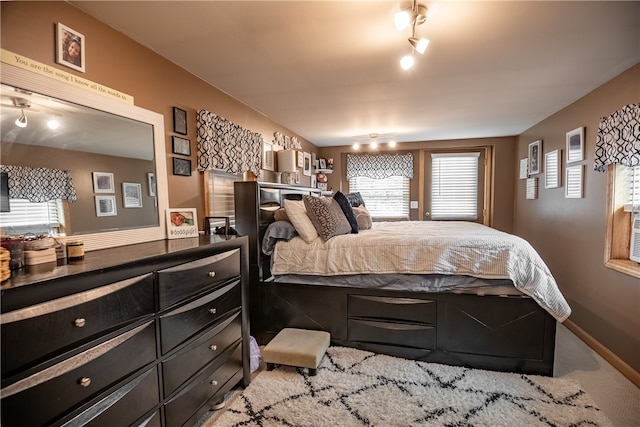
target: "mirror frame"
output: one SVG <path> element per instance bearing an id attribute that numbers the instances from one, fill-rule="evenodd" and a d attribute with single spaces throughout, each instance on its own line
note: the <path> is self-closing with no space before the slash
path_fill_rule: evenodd
<path id="1" fill-rule="evenodd" d="M 156 177 L 156 191 L 158 211 L 158 222 L 159 226 L 67 236 L 67 238 L 78 238 L 84 241 L 85 250 L 89 251 L 145 242 L 166 239 L 166 228 L 165 213 L 168 208 L 168 194 L 164 118 L 161 114 L 132 105 L 117 101 L 49 77 L 11 65 L 2 63 L 1 72 L 1 79 L 2 83 L 85 106 L 150 124 L 153 126 L 154 144 L 154 162 Z"/>

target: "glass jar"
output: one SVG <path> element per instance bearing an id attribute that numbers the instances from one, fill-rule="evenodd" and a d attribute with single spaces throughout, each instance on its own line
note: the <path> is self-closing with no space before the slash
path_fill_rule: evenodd
<path id="1" fill-rule="evenodd" d="M 82 240 L 72 240 L 66 242 L 67 258 L 69 261 L 82 260 L 84 259 L 84 244 Z"/>

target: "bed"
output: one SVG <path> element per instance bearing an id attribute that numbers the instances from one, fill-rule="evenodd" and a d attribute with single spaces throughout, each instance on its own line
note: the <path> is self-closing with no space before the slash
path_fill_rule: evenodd
<path id="1" fill-rule="evenodd" d="M 332 344 L 353 347 L 408 358 L 485 369 L 544 375 L 553 375 L 556 322 L 565 320 L 571 312 L 547 267 L 533 248 L 524 239 L 477 224 L 466 222 L 375 222 L 370 230 L 362 230 L 357 234 L 340 234 L 326 240 L 318 238 L 308 242 L 300 236 L 272 239 L 266 245 L 265 238 L 282 236 L 273 214 L 289 200 L 321 195 L 316 190 L 253 182 L 242 182 L 235 185 L 236 229 L 250 238 L 251 332 L 260 344 L 265 344 L 283 328 L 288 327 L 330 331 Z"/>

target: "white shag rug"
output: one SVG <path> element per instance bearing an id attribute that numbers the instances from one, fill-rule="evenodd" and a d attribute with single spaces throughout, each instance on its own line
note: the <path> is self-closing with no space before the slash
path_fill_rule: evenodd
<path id="1" fill-rule="evenodd" d="M 280 366 L 272 371 L 261 372 L 239 396 L 232 400 L 227 407 L 203 425 L 212 427 L 249 426 L 273 427 L 366 426 L 386 427 L 397 426 L 576 426 L 612 426 L 610 422 L 575 381 L 563 379 L 470 369 L 402 359 L 345 347 L 330 347 L 320 365 L 316 376 L 309 376 L 306 370 Z"/>

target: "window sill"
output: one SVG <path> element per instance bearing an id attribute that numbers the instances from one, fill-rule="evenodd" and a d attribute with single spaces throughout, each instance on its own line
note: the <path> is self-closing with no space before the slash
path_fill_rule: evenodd
<path id="1" fill-rule="evenodd" d="M 635 277 L 640 278 L 640 264 L 634 261 L 626 259 L 609 259 L 605 264 L 606 267 L 628 275 Z"/>

